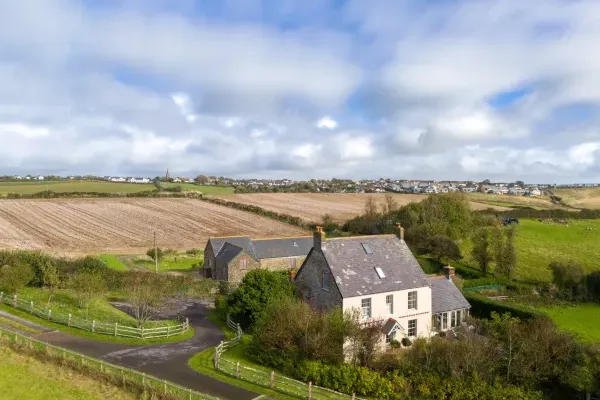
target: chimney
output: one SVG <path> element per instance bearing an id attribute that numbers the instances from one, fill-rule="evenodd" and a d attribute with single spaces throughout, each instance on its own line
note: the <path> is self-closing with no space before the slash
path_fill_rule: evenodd
<path id="1" fill-rule="evenodd" d="M 289 278 L 291 282 L 294 282 L 296 276 L 296 272 L 298 272 L 294 269 L 290 269 L 289 272 Z"/>
<path id="2" fill-rule="evenodd" d="M 400 225 L 402 224 L 398 223 L 396 224 L 397 228 L 397 233 L 400 240 L 404 241 L 404 228 Z"/>
<path id="3" fill-rule="evenodd" d="M 446 279 L 451 280 L 454 278 L 455 274 L 455 268 L 449 265 L 443 267 L 443 272 Z"/>
<path id="4" fill-rule="evenodd" d="M 322 230 L 322 226 L 316 226 L 316 230 L 313 234 L 314 241 L 313 242 L 313 247 L 318 248 L 320 249 L 324 247 L 325 242 L 326 238 L 325 232 Z"/>

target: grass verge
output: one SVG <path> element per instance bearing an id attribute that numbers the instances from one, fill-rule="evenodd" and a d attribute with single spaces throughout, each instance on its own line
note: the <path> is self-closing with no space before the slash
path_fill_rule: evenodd
<path id="1" fill-rule="evenodd" d="M 128 271 L 129 269 L 118 257 L 117 255 L 109 254 L 103 254 L 98 257 L 108 266 L 108 268 L 119 271 Z"/>
<path id="2" fill-rule="evenodd" d="M 41 332 L 39 331 L 26 325 L 25 325 L 6 317 L 0 316 L 0 327 L 4 326 L 5 327 L 14 329 L 25 334 L 37 334 Z"/>

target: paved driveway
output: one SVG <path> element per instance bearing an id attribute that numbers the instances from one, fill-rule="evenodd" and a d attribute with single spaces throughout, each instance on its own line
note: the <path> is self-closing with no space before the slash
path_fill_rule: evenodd
<path id="1" fill-rule="evenodd" d="M 116 364 L 132 368 L 178 384 L 228 400 L 248 400 L 258 397 L 259 395 L 199 373 L 191 369 L 188 365 L 188 360 L 195 354 L 209 347 L 215 346 L 224 339 L 224 335 L 220 328 L 207 319 L 207 307 L 200 302 L 190 301 L 179 305 L 184 316 L 189 318 L 190 324 L 195 329 L 195 334 L 191 339 L 176 343 L 139 346 L 101 342 L 56 331 L 39 335 L 38 339 Z"/>

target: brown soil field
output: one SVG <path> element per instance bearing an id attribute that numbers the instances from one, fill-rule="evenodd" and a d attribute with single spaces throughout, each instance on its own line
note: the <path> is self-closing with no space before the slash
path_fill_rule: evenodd
<path id="1" fill-rule="evenodd" d="M 212 196 L 229 201 L 258 206 L 265 209 L 302 218 L 306 221 L 315 223 L 321 221 L 324 214 L 330 214 L 335 222 L 342 223 L 357 216 L 363 212 L 367 198 L 374 197 L 379 204 L 383 204 L 385 193 L 373 194 L 319 193 L 252 193 L 250 194 L 241 194 Z M 391 194 L 400 206 L 410 203 L 422 201 L 428 195 L 408 194 Z M 493 206 L 471 202 L 472 209 L 481 209 L 492 208 L 506 211 L 510 208 Z"/>
<path id="2" fill-rule="evenodd" d="M 553 204 L 548 196 L 531 197 L 527 196 L 505 195 L 478 193 L 470 193 L 466 195 L 471 202 L 485 203 L 498 206 L 504 206 L 508 207 L 515 206 L 526 206 L 541 209 L 553 209 L 562 208 L 561 206 Z"/>
<path id="3" fill-rule="evenodd" d="M 573 207 L 596 209 L 600 208 L 600 188 L 578 188 L 576 189 L 553 189 L 554 194 L 562 198 L 564 202 Z"/>
<path id="4" fill-rule="evenodd" d="M 0 200 L 0 248 L 38 249 L 59 254 L 79 254 L 102 253 L 136 254 L 143 253 L 152 246 L 155 230 L 159 247 L 177 249 L 204 248 L 208 238 L 212 236 L 247 235 L 254 237 L 292 236 L 308 234 L 299 228 L 253 214 L 193 199 L 56 199 L 52 200 Z"/>

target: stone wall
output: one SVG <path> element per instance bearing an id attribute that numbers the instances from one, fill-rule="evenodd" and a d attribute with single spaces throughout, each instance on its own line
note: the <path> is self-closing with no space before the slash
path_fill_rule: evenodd
<path id="1" fill-rule="evenodd" d="M 260 260 L 261 268 L 273 271 L 278 270 L 287 270 L 294 269 L 298 270 L 301 266 L 307 256 L 301 256 L 299 257 L 290 257 L 274 258 L 264 259 Z"/>
<path id="2" fill-rule="evenodd" d="M 260 268 L 260 263 L 253 258 L 244 251 L 240 255 L 230 262 L 227 269 L 227 277 L 224 279 L 230 282 L 239 283 L 248 271 Z M 245 258 L 246 260 L 246 269 L 241 269 L 241 261 Z"/>
<path id="3" fill-rule="evenodd" d="M 342 297 L 338 289 L 333 276 L 321 249 L 314 246 L 307 258 L 303 267 L 296 276 L 295 282 L 296 284 L 296 290 L 298 297 L 303 298 L 308 301 L 315 308 L 323 310 L 327 310 L 337 306 L 342 307 Z M 328 289 L 322 288 L 322 275 L 325 271 L 328 282 Z"/>
<path id="4" fill-rule="evenodd" d="M 211 246 L 207 243 L 204 253 L 204 261 L 203 268 L 205 277 L 211 278 L 215 278 L 216 259 Z"/>

